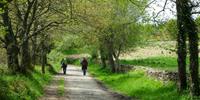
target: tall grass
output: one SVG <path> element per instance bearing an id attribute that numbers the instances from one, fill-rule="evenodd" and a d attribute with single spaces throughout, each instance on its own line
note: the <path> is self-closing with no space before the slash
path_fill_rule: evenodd
<path id="1" fill-rule="evenodd" d="M 51 79 L 51 73 L 47 72 L 46 74 L 42 74 L 40 70 L 42 68 L 39 66 L 34 67 L 36 68 L 34 72 L 32 74 L 28 75 L 19 75 L 21 74 L 16 75 L 4 74 L 0 77 L 0 96 L 1 100 L 36 100 L 41 96 L 43 95 L 43 87 L 47 84 L 48 84 Z"/>

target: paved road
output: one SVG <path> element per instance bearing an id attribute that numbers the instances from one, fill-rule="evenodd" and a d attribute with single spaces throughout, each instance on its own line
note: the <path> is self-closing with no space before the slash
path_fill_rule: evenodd
<path id="1" fill-rule="evenodd" d="M 47 86 L 47 87 L 45 90 L 45 95 L 39 100 L 121 100 L 123 99 L 118 99 L 120 98 L 116 96 L 109 92 L 105 89 L 100 86 L 92 77 L 88 75 L 84 76 L 83 77 L 82 72 L 80 68 L 70 65 L 67 70 L 67 75 L 64 75 L 60 74 L 55 76 L 53 81 L 51 85 Z M 60 97 L 59 97 L 57 92 L 58 84 L 58 80 L 63 79 L 64 77 L 65 83 L 65 92 L 64 96 Z"/>

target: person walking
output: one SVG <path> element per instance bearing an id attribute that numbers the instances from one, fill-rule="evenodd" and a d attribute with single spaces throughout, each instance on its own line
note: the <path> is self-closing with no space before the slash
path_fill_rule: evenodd
<path id="1" fill-rule="evenodd" d="M 88 62 L 86 58 L 84 57 L 82 61 L 81 62 L 83 74 L 85 77 L 87 69 L 88 65 Z"/>
<path id="2" fill-rule="evenodd" d="M 61 66 L 63 70 L 63 74 L 66 74 L 67 66 L 67 59 L 65 57 L 63 60 L 62 58 L 61 65 Z"/>

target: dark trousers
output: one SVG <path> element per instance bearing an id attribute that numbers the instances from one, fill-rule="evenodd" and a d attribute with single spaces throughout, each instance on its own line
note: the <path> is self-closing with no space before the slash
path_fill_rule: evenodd
<path id="1" fill-rule="evenodd" d="M 68 68 L 63 68 L 63 74 L 66 74 L 66 69 Z"/>
<path id="2" fill-rule="evenodd" d="M 86 75 L 86 71 L 88 70 L 85 69 L 82 70 L 83 72 L 84 77 Z"/>

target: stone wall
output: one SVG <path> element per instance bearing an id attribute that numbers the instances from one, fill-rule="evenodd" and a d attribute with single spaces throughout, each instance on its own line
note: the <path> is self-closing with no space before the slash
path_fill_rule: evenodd
<path id="1" fill-rule="evenodd" d="M 168 81 L 177 81 L 178 79 L 178 72 L 165 71 L 151 68 L 149 67 L 136 66 L 130 65 L 121 65 L 122 69 L 128 69 L 125 71 L 134 70 L 144 70 L 148 76 L 154 77 L 159 80 Z"/>

